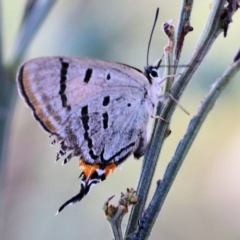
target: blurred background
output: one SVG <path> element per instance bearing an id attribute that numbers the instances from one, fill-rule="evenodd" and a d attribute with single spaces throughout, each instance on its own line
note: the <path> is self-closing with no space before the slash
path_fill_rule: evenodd
<path id="1" fill-rule="evenodd" d="M 135 187 L 141 166 L 141 160 L 135 161 L 131 158 L 104 182 L 93 188 L 90 194 L 83 201 L 65 209 L 62 213 L 55 217 L 54 215 L 60 205 L 78 192 L 79 180 L 78 160 L 74 159 L 63 167 L 60 162 L 55 163 L 57 147 L 50 147 L 50 140 L 33 118 L 22 100 L 18 97 L 12 120 L 5 168 L 4 199 L 3 231 L 1 235 L 3 240 L 20 240 L 33 239 L 38 240 L 93 239 L 112 239 L 111 232 L 102 209 L 104 201 L 114 193 L 117 199 L 122 191 L 129 187 Z M 221 96 L 205 122 L 184 163 L 167 198 L 151 235 L 151 240 L 201 240 L 206 239 L 231 240 L 240 239 L 240 115 L 239 99 L 240 85 L 238 74 Z M 60 55 L 73 56 L 85 56 L 124 63 L 142 69 L 146 64 L 146 51 L 156 9 L 160 6 L 160 14 L 153 38 L 150 51 L 150 64 L 163 54 L 163 48 L 167 43 L 167 39 L 161 30 L 161 25 L 165 20 L 174 19 L 176 25 L 182 0 L 165 1 L 155 0 L 148 1 L 140 0 L 124 1 L 98 0 L 58 0 L 37 34 L 24 60 L 42 56 Z M 164 171 L 174 152 L 179 141 L 182 137 L 191 118 L 196 112 L 201 100 L 208 91 L 211 85 L 224 71 L 231 62 L 239 46 L 240 40 L 239 27 L 240 15 L 238 11 L 230 27 L 227 38 L 220 35 L 199 69 L 193 78 L 180 102 L 191 113 L 190 117 L 178 108 L 175 113 L 170 126 L 172 133 L 165 142 L 151 188 L 150 198 L 155 188 L 155 182 L 162 177 Z M 7 59 L 11 58 L 13 44 L 17 34 L 26 0 L 3 0 L 4 51 Z M 191 21 L 194 31 L 187 35 L 181 60 L 182 65 L 189 61 L 204 27 L 211 7 L 209 0 L 202 0 L 194 3 Z M 127 218 L 123 222 L 123 228 L 126 228 Z"/>

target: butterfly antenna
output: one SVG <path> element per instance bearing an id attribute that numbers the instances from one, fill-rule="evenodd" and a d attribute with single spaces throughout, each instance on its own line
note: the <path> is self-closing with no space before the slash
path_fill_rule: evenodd
<path id="1" fill-rule="evenodd" d="M 155 27 L 158 17 L 159 13 L 159 8 L 157 8 L 154 22 L 151 32 L 148 44 L 147 53 L 147 60 L 146 58 L 147 62 L 147 66 L 149 66 L 149 54 L 150 46 L 152 38 L 152 37 Z"/>

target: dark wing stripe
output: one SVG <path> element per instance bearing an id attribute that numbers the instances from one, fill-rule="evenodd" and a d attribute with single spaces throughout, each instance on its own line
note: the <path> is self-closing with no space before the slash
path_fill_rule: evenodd
<path id="1" fill-rule="evenodd" d="M 89 154 L 93 160 L 96 160 L 98 157 L 98 155 L 95 155 L 92 149 L 90 149 Z"/>
<path id="2" fill-rule="evenodd" d="M 109 120 L 108 113 L 106 112 L 102 114 L 103 120 L 103 128 L 106 129 L 108 128 L 108 118 Z"/>
<path id="3" fill-rule="evenodd" d="M 122 148 L 116 153 L 111 157 L 109 159 L 105 159 L 103 155 L 104 155 L 104 148 L 102 151 L 100 155 L 100 157 L 101 163 L 104 165 L 101 167 L 105 168 L 106 164 L 114 160 L 114 159 L 122 154 L 122 152 L 127 151 L 127 150 L 135 145 L 134 141 L 133 143 L 131 143 L 125 147 Z M 131 151 L 128 152 L 116 162 L 115 160 L 114 163 L 118 165 L 122 163 L 131 153 Z M 95 160 L 98 159 L 99 156 L 94 154 L 93 150 L 91 149 L 90 148 L 89 154 L 91 157 L 91 158 Z"/>
<path id="4" fill-rule="evenodd" d="M 19 69 L 19 72 L 17 80 L 20 91 L 26 102 L 31 109 L 32 109 L 33 113 L 34 116 L 36 120 L 40 123 L 44 130 L 52 134 L 56 134 L 55 135 L 57 134 L 49 130 L 46 126 L 38 116 L 36 113 L 36 110 L 30 101 L 30 100 L 27 95 L 24 89 L 23 78 L 24 69 L 25 65 L 21 65 L 23 66 Z"/>
<path id="5" fill-rule="evenodd" d="M 61 64 L 60 77 L 60 86 L 59 95 L 61 96 L 62 106 L 63 107 L 68 108 L 69 111 L 71 108 L 71 107 L 67 105 L 67 97 L 65 93 L 66 89 L 67 71 L 68 73 L 69 64 L 68 62 L 64 62 L 64 61 L 61 57 L 60 60 Z"/>
<path id="6" fill-rule="evenodd" d="M 82 116 L 87 115 L 88 115 L 88 106 L 84 106 L 84 108 L 83 106 L 81 112 Z"/>
<path id="7" fill-rule="evenodd" d="M 81 119 L 85 133 L 84 131 L 84 138 L 87 142 L 88 143 L 88 147 L 90 150 L 93 146 L 92 140 L 89 136 L 88 130 L 90 129 L 88 124 L 89 122 L 88 110 L 88 106 L 84 106 L 81 111 Z M 93 159 L 95 159 L 94 157 Z"/>
<path id="8" fill-rule="evenodd" d="M 135 145 L 135 142 L 133 142 L 131 143 L 125 147 L 122 148 L 110 158 L 109 159 L 105 159 L 103 155 L 104 155 L 104 148 L 103 150 L 100 157 L 101 157 L 101 161 L 102 163 L 106 163 L 110 162 L 123 153 L 121 152 L 127 151 L 127 150 Z M 113 162 L 118 165 L 123 161 L 129 156 L 131 152 L 127 152 L 129 153 L 125 153 L 127 154 L 121 158 L 116 162 Z"/>

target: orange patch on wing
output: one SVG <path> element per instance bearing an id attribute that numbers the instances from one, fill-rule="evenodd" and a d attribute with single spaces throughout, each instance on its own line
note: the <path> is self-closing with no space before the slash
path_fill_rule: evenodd
<path id="1" fill-rule="evenodd" d="M 82 171 L 85 175 L 87 179 L 88 178 L 98 169 L 99 169 L 99 165 L 97 164 L 95 164 L 91 165 L 86 163 L 82 160 L 79 160 L 79 169 L 80 167 Z"/>
<path id="2" fill-rule="evenodd" d="M 112 172 L 116 169 L 117 165 L 113 163 L 110 164 L 105 167 L 105 176 L 107 177 L 108 176 L 110 172 Z"/>
<path id="3" fill-rule="evenodd" d="M 91 177 L 91 176 L 96 170 L 100 168 L 99 164 L 93 164 L 91 165 L 86 163 L 82 160 L 79 160 L 79 167 L 82 171 L 86 177 L 87 178 Z M 109 174 L 109 173 L 114 171 L 117 166 L 116 164 L 112 163 L 108 165 L 102 170 L 105 170 L 105 176 L 106 178 Z"/>

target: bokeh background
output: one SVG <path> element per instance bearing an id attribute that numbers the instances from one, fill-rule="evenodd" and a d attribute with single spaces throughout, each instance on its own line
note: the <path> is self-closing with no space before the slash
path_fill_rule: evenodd
<path id="1" fill-rule="evenodd" d="M 19 97 L 13 115 L 7 151 L 7 162 L 5 171 L 4 194 L 4 213 L 1 240 L 20 240 L 33 239 L 38 240 L 93 239 L 111 239 L 111 232 L 102 209 L 104 201 L 111 195 L 116 194 L 116 198 L 128 187 L 135 187 L 141 166 L 141 160 L 137 161 L 130 159 L 104 182 L 93 188 L 90 194 L 83 201 L 65 209 L 62 213 L 55 217 L 55 212 L 62 203 L 77 193 L 79 185 L 77 159 L 62 167 L 61 162 L 55 163 L 56 147 L 50 147 L 50 140 L 31 115 L 30 111 Z M 151 240 L 201 240 L 205 239 L 232 240 L 240 240 L 240 101 L 239 96 L 240 88 L 239 73 L 221 96 L 205 122 L 184 163 L 167 198 L 151 235 Z M 167 39 L 160 29 L 163 22 L 173 18 L 177 24 L 181 0 L 164 1 L 156 0 L 123 0 L 119 1 L 107 0 L 59 0 L 51 11 L 31 45 L 25 59 L 43 56 L 59 55 L 74 56 L 84 56 L 125 63 L 141 69 L 146 65 L 146 54 L 147 46 L 156 8 L 160 6 L 160 15 L 151 45 L 150 62 L 154 62 L 163 52 Z M 190 117 L 177 108 L 170 125 L 172 133 L 165 143 L 153 181 L 150 198 L 155 188 L 155 182 L 160 179 L 179 141 L 182 137 L 191 118 L 196 112 L 201 101 L 215 79 L 219 77 L 230 63 L 239 46 L 240 40 L 239 23 L 240 15 L 238 11 L 230 27 L 227 38 L 219 37 L 194 77 L 181 100 L 181 104 L 191 113 Z M 7 59 L 11 57 L 11 51 L 21 19 L 25 2 L 24 0 L 3 0 L 4 47 Z M 190 59 L 207 19 L 211 7 L 209 0 L 195 1 L 191 19 L 194 30 L 187 36 L 181 62 L 185 63 Z M 126 227 L 127 218 L 125 218 L 122 228 Z"/>

